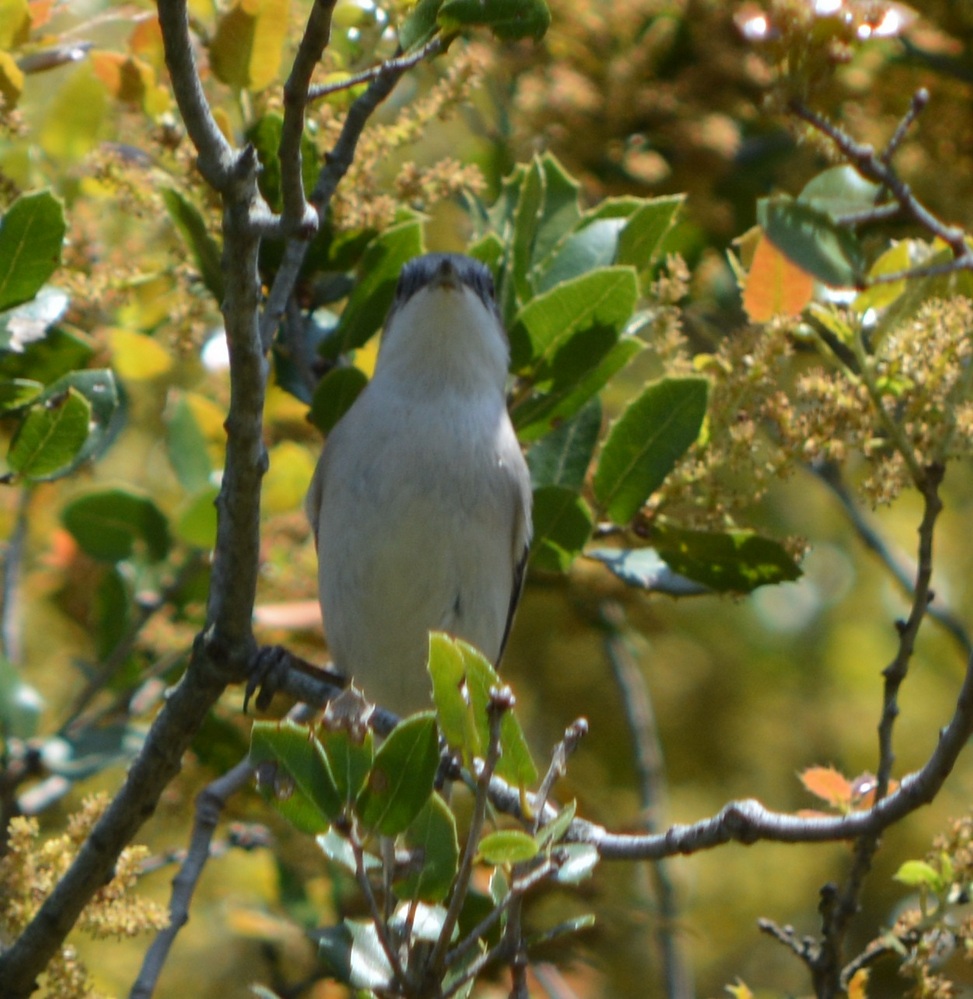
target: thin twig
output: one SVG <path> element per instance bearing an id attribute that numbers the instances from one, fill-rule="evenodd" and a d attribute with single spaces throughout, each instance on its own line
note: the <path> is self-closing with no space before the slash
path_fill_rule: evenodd
<path id="1" fill-rule="evenodd" d="M 337 142 L 325 160 L 310 198 L 311 203 L 317 211 L 319 223 L 323 224 L 338 185 L 351 166 L 362 133 L 371 115 L 390 94 L 398 81 L 411 65 L 402 63 L 399 56 L 384 62 L 378 67 L 368 87 L 350 106 Z M 265 350 L 269 348 L 296 284 L 308 247 L 307 239 L 291 238 L 286 243 L 282 260 L 265 303 L 261 320 L 261 339 Z"/>
<path id="2" fill-rule="evenodd" d="M 200 551 L 194 551 L 186 559 L 168 584 L 154 598 L 138 601 L 136 614 L 113 648 L 93 672 L 85 686 L 79 693 L 67 713 L 65 720 L 60 727 L 60 732 L 68 729 L 96 695 L 107 686 L 124 666 L 136 646 L 141 632 L 155 615 L 171 604 L 203 563 L 204 557 Z"/>
<path id="3" fill-rule="evenodd" d="M 371 82 L 390 69 L 403 72 L 436 55 L 443 51 L 445 44 L 441 36 L 437 35 L 414 52 L 397 56 L 377 65 L 335 81 L 310 87 L 308 94 L 308 102 L 314 102 L 334 94 Z"/>
<path id="4" fill-rule="evenodd" d="M 621 697 L 624 712 L 635 750 L 635 762 L 638 779 L 643 829 L 652 834 L 663 824 L 667 808 L 667 784 L 664 757 L 648 688 L 624 635 L 624 612 L 617 603 L 602 605 L 601 620 L 605 630 L 605 648 Z M 691 999 L 693 994 L 692 971 L 676 931 L 680 916 L 678 899 L 669 866 L 665 860 L 658 860 L 651 868 L 658 905 L 659 917 L 655 935 L 661 955 L 667 996 L 671 999 Z"/>
<path id="5" fill-rule="evenodd" d="M 907 565 L 903 559 L 893 551 L 887 542 L 864 514 L 841 477 L 839 468 L 832 462 L 817 462 L 809 467 L 811 472 L 829 487 L 839 501 L 851 524 L 862 543 L 875 554 L 891 574 L 896 583 L 911 601 L 914 595 L 915 567 Z M 966 657 L 973 655 L 973 642 L 962 620 L 939 600 L 937 594 L 928 607 L 928 615 L 942 626 L 956 641 Z"/>
<path id="6" fill-rule="evenodd" d="M 12 664 L 19 664 L 22 658 L 21 641 L 21 626 L 22 620 L 19 609 L 20 577 L 25 547 L 28 523 L 28 512 L 33 492 L 33 485 L 26 484 L 20 489 L 13 528 L 3 551 L 2 562 L 2 592 L 0 607 L 0 653 Z"/>
<path id="7" fill-rule="evenodd" d="M 490 785 L 500 754 L 500 729 L 503 716 L 512 707 L 513 697 L 509 687 L 505 687 L 498 691 L 492 691 L 488 705 L 489 727 L 489 739 L 485 758 L 477 775 L 476 790 L 473 812 L 462 858 L 455 878 L 449 905 L 440 932 L 426 966 L 435 974 L 441 966 L 466 897 L 486 813 Z"/>
<path id="8" fill-rule="evenodd" d="M 222 811 L 228 800 L 250 781 L 253 770 L 248 760 L 244 759 L 201 791 L 196 800 L 196 815 L 188 849 L 178 874 L 173 880 L 169 909 L 170 921 L 168 926 L 158 933 L 146 953 L 138 976 L 129 992 L 129 999 L 149 999 L 153 995 L 166 960 L 179 932 L 188 921 L 191 900 L 206 863 L 212 854 L 212 839 Z"/>
<path id="9" fill-rule="evenodd" d="M 314 0 L 290 73 L 284 87 L 284 113 L 278 153 L 281 173 L 282 223 L 283 231 L 307 242 L 318 228 L 318 215 L 305 198 L 303 182 L 301 142 L 305 127 L 305 111 L 308 100 L 311 77 L 330 39 L 332 15 L 336 0 Z"/>

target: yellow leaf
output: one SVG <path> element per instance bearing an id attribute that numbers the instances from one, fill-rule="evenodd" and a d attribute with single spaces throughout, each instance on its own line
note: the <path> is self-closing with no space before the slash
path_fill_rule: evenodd
<path id="1" fill-rule="evenodd" d="M 45 153 L 57 160 L 72 162 L 79 160 L 91 150 L 99 140 L 107 108 L 107 96 L 105 88 L 95 75 L 90 65 L 86 63 L 79 68 L 66 82 L 59 87 L 40 129 L 40 144 Z"/>
<path id="2" fill-rule="evenodd" d="M 210 49 L 211 64 L 216 77 L 233 88 L 258 91 L 277 81 L 289 18 L 289 0 L 238 0 L 220 19 Z"/>
<path id="3" fill-rule="evenodd" d="M 725 986 L 725 990 L 735 999 L 753 999 L 753 993 L 749 988 L 742 980 L 738 978 L 735 984 Z"/>
<path id="4" fill-rule="evenodd" d="M 0 95 L 2 95 L 4 105 L 8 110 L 15 108 L 23 89 L 24 75 L 9 52 L 0 51 Z"/>
<path id="5" fill-rule="evenodd" d="M 743 306 L 752 322 L 767 322 L 778 316 L 798 316 L 813 298 L 814 278 L 797 266 L 761 235 L 754 251 L 752 265 L 744 283 Z"/>
<path id="6" fill-rule="evenodd" d="M 269 468 L 262 485 L 262 505 L 268 514 L 293 512 L 301 508 L 314 471 L 315 463 L 307 449 L 292 441 L 284 441 L 271 449 Z"/>
<path id="7" fill-rule="evenodd" d="M 31 19 L 28 0 L 0 0 L 0 48 L 7 49 L 18 47 L 28 40 L 31 26 Z"/>
<path id="8" fill-rule="evenodd" d="M 110 331 L 109 336 L 113 352 L 113 367 L 123 379 L 138 380 L 148 380 L 167 373 L 172 368 L 172 358 L 163 345 L 151 337 L 123 328 L 115 328 Z"/>

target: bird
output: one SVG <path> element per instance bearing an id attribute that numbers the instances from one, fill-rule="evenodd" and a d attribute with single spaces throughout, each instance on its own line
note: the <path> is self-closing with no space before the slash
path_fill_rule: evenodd
<path id="1" fill-rule="evenodd" d="M 350 678 L 369 701 L 402 716 L 430 707 L 431 684 L 426 668 L 430 630 L 440 630 L 474 645 L 496 667 L 502 657 L 523 585 L 532 532 L 530 475 L 506 406 L 509 348 L 489 268 L 466 255 L 433 252 L 409 260 L 402 269 L 384 328 L 373 377 L 328 435 L 304 504 L 317 547 L 319 596 L 328 648 L 336 669 Z"/>

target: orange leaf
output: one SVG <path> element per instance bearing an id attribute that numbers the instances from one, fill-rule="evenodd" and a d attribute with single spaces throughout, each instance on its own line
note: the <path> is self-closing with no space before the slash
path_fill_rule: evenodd
<path id="1" fill-rule="evenodd" d="M 743 307 L 753 322 L 767 322 L 777 316 L 797 316 L 810 302 L 813 295 L 814 279 L 791 261 L 762 234 L 755 249 L 751 267 L 745 281 L 743 296 Z"/>
<path id="2" fill-rule="evenodd" d="M 852 799 L 852 785 L 846 777 L 832 767 L 812 767 L 803 771 L 800 775 L 800 780 L 808 791 L 825 801 L 833 807 L 843 810 L 848 810 Z"/>

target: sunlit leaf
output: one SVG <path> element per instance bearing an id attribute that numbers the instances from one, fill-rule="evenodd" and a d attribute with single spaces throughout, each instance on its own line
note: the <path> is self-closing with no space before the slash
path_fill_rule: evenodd
<path id="1" fill-rule="evenodd" d="M 812 794 L 821 799 L 834 808 L 845 811 L 850 807 L 853 794 L 851 782 L 841 773 L 832 767 L 809 767 L 802 771 L 799 776 L 802 784 Z"/>
<path id="2" fill-rule="evenodd" d="M 857 969 L 848 984 L 847 993 L 848 999 L 867 999 L 867 986 L 871 969 L 864 967 Z"/>
<path id="3" fill-rule="evenodd" d="M 600 400 L 595 398 L 574 416 L 535 444 L 527 453 L 527 459 L 534 489 L 550 485 L 562 486 L 580 493 L 594 452 L 601 426 L 602 412 Z"/>
<path id="4" fill-rule="evenodd" d="M 344 727 L 331 731 L 322 727 L 319 731 L 319 739 L 329 762 L 339 795 L 346 803 L 351 804 L 360 793 L 373 762 L 375 753 L 373 732 L 367 729 L 361 740 L 354 738 Z"/>
<path id="5" fill-rule="evenodd" d="M 181 509 L 175 525 L 175 530 L 180 540 L 189 545 L 204 550 L 210 550 L 215 546 L 218 523 L 217 517 L 216 502 L 219 490 L 217 486 L 205 486 L 191 497 L 187 504 Z"/>
<path id="6" fill-rule="evenodd" d="M 659 487 L 680 458 L 698 437 L 706 411 L 709 384 L 702 378 L 665 378 L 648 386 L 612 426 L 601 453 L 593 482 L 595 495 L 600 505 L 615 523 L 623 524 L 631 520 L 651 494 Z"/>
<path id="7" fill-rule="evenodd" d="M 7 108 L 11 109 L 15 108 L 23 91 L 24 83 L 24 74 L 10 53 L 5 51 L 0 51 L 0 93 Z"/>
<path id="8" fill-rule="evenodd" d="M 315 460 L 306 447 L 294 441 L 282 441 L 271 449 L 269 456 L 269 467 L 261 483 L 261 501 L 263 507 L 268 514 L 288 513 L 301 507 L 315 469 Z"/>
<path id="9" fill-rule="evenodd" d="M 485 862 L 494 865 L 513 864 L 529 860 L 537 855 L 538 847 L 533 837 L 521 830 L 503 830 L 487 834 L 482 838 L 478 846 L 478 857 Z"/>
<path id="10" fill-rule="evenodd" d="M 692 596 L 711 592 L 708 586 L 674 572 L 654 548 L 634 549 L 599 548 L 586 550 L 585 556 L 601 562 L 626 584 L 650 591 L 664 593 L 671 596 Z"/>
<path id="11" fill-rule="evenodd" d="M 381 327 L 392 303 L 399 275 L 405 263 L 422 252 L 422 227 L 418 219 L 411 219 L 386 229 L 370 243 L 362 259 L 359 270 L 361 275 L 342 313 L 335 341 L 335 350 L 331 352 L 333 356 L 361 346 Z"/>
<path id="12" fill-rule="evenodd" d="M 588 505 L 576 490 L 564 486 L 550 485 L 534 490 L 532 515 L 534 531 L 532 542 L 531 562 L 534 567 L 553 572 L 566 572 L 591 535 L 594 525 L 594 519 Z"/>
<path id="13" fill-rule="evenodd" d="M 615 343 L 600 357 L 592 360 L 591 366 L 581 377 L 532 396 L 513 410 L 512 417 L 521 441 L 528 442 L 538 439 L 574 415 L 599 392 L 614 376 L 625 368 L 645 347 L 637 337 L 627 335 Z"/>
<path id="14" fill-rule="evenodd" d="M 497 38 L 507 41 L 529 38 L 539 40 L 545 33 L 550 24 L 551 16 L 545 0 L 444 0 L 437 17 L 444 31 L 453 31 L 466 27 L 480 26 L 489 28 Z"/>
<path id="15" fill-rule="evenodd" d="M 648 200 L 626 220 L 619 236 L 616 264 L 632 264 L 641 274 L 657 262 L 660 248 L 666 236 L 676 222 L 685 199 L 685 195 L 669 195 Z"/>
<path id="16" fill-rule="evenodd" d="M 748 593 L 760 586 L 796 580 L 801 574 L 800 568 L 780 543 L 748 531 L 713 532 L 688 530 L 659 523 L 653 526 L 652 541 L 657 552 L 676 573 L 701 583 L 718 592 Z"/>
<path id="17" fill-rule="evenodd" d="M 180 394 L 166 414 L 167 434 L 167 449 L 170 462 L 183 488 L 189 492 L 193 493 L 211 486 L 213 467 L 208 451 L 206 440 L 191 406 L 184 395 Z"/>
<path id="18" fill-rule="evenodd" d="M 533 298 L 518 314 L 510 330 L 511 368 L 516 371 L 530 369 L 542 372 L 568 340 L 593 328 L 605 328 L 620 332 L 632 313 L 639 293 L 635 271 L 628 267 L 604 268 L 563 283 Z"/>
<path id="19" fill-rule="evenodd" d="M 220 18 L 210 48 L 210 61 L 216 77 L 233 88 L 259 91 L 277 81 L 289 20 L 290 0 L 237 0 Z"/>
<path id="20" fill-rule="evenodd" d="M 763 235 L 757 243 L 750 269 L 746 277 L 743 293 L 743 307 L 752 322 L 767 322 L 779 316 L 797 316 L 812 301 L 814 289 L 814 278 L 794 263 Z"/>
<path id="21" fill-rule="evenodd" d="M 108 109 L 108 96 L 104 87 L 89 65 L 83 63 L 69 78 L 56 89 L 40 128 L 39 139 L 43 151 L 54 160 L 70 163 L 78 161 L 90 152 L 100 140 Z"/>
<path id="22" fill-rule="evenodd" d="M 169 372 L 173 365 L 173 357 L 159 341 L 147 335 L 131 330 L 120 328 L 114 328 L 108 333 L 113 353 L 113 367 L 121 377 L 136 381 L 153 379 Z"/>
<path id="23" fill-rule="evenodd" d="M 874 208 L 881 189 L 878 185 L 865 179 L 849 163 L 826 169 L 813 178 L 802 190 L 797 200 L 835 218 L 846 215 L 868 211 Z"/>
<path id="24" fill-rule="evenodd" d="M 944 880 L 940 872 L 928 862 L 917 860 L 911 860 L 905 862 L 899 867 L 894 876 L 896 880 L 910 887 L 917 888 L 922 887 L 934 892 L 942 891 L 944 884 Z"/>
<path id="25" fill-rule="evenodd" d="M 833 287 L 858 287 L 861 283 L 863 267 L 863 255 L 856 237 L 847 227 L 839 226 L 825 213 L 784 196 L 759 200 L 757 207 L 757 216 L 767 238 L 795 264 L 824 284 Z"/>
<path id="26" fill-rule="evenodd" d="M 27 405 L 36 399 L 41 393 L 44 387 L 42 383 L 27 379 L 7 379 L 0 381 L 0 413 L 10 413 Z"/>
<path id="27" fill-rule="evenodd" d="M 350 920 L 346 920 L 338 926 L 316 931 L 314 937 L 318 944 L 318 954 L 325 966 L 338 981 L 357 989 L 384 990 L 390 987 L 394 979 L 393 971 L 373 923 Z"/>

